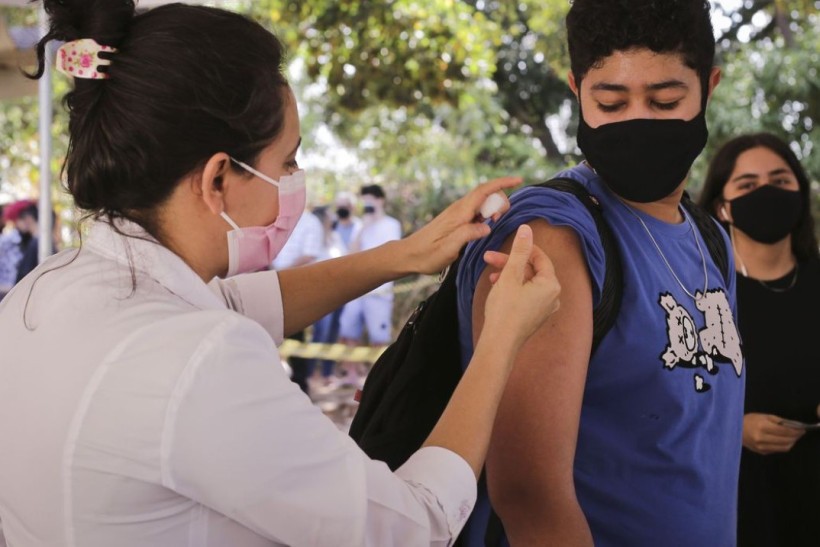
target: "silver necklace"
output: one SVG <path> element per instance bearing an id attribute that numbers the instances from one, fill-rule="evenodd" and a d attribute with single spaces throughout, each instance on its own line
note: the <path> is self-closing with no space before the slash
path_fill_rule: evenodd
<path id="1" fill-rule="evenodd" d="M 685 209 L 679 205 L 679 209 L 689 225 L 695 239 L 698 250 L 702 261 L 704 274 L 704 287 L 700 297 L 696 297 L 695 295 L 688 291 L 671 266 L 651 232 L 641 217 L 636 213 L 626 204 L 621 202 L 624 207 L 638 220 L 648 235 L 658 253 L 662 259 L 669 271 L 683 291 L 691 298 L 697 302 L 706 292 L 708 288 L 708 273 L 706 260 L 701 246 L 699 240 L 696 229 L 693 223 Z"/>
<path id="2" fill-rule="evenodd" d="M 734 229 L 732 224 L 730 224 L 730 237 L 737 263 L 740 268 L 740 273 L 745 277 L 756 281 L 765 288 L 773 292 L 780 293 L 787 292 L 795 286 L 799 272 L 799 264 L 795 258 L 795 264 L 794 273 L 788 286 L 784 287 L 779 287 L 773 286 L 762 280 L 750 277 L 743 261 L 735 245 Z"/>
<path id="3" fill-rule="evenodd" d="M 788 286 L 784 287 L 779 287 L 773 286 L 762 280 L 757 280 L 763 287 L 773 292 L 779 293 L 783 293 L 788 291 L 794 287 L 796 283 L 798 277 L 799 269 L 799 263 L 795 263 L 794 273 L 790 282 Z"/>

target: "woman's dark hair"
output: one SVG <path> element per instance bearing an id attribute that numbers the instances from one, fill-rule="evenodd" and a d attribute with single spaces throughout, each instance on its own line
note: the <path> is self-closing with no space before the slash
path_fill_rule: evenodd
<path id="1" fill-rule="evenodd" d="M 282 72 L 283 55 L 280 41 L 260 25 L 243 16 L 215 8 L 175 4 L 159 7 L 136 16 L 132 0 L 46 0 L 43 5 L 50 18 L 50 30 L 38 45 L 39 66 L 35 78 L 43 74 L 45 45 L 52 40 L 69 41 L 88 38 L 117 49 L 117 53 L 101 54 L 112 62 L 99 70 L 107 72 L 109 79 L 75 79 L 74 89 L 63 99 L 70 113 L 69 130 L 70 141 L 64 170 L 67 186 L 78 207 L 97 217 L 125 217 L 140 224 L 156 237 L 154 210 L 170 196 L 180 179 L 202 166 L 214 154 L 222 151 L 253 166 L 259 154 L 283 129 L 287 82 Z"/>
<path id="2" fill-rule="evenodd" d="M 579 84 L 590 69 L 599 65 L 603 59 L 616 52 L 636 48 L 647 48 L 657 53 L 680 53 L 684 63 L 699 74 L 702 85 L 706 86 L 714 63 L 715 43 L 710 17 L 710 6 L 708 0 L 574 0 L 566 18 L 569 54 L 573 75 Z"/>
<path id="3" fill-rule="evenodd" d="M 785 141 L 770 133 L 757 133 L 739 136 L 728 141 L 719 149 L 710 162 L 705 181 L 698 200 L 699 205 L 714 215 L 723 201 L 723 190 L 735 168 L 737 158 L 745 151 L 759 147 L 767 148 L 782 158 L 788 165 L 794 174 L 799 184 L 799 191 L 802 197 L 802 209 L 799 222 L 792 231 L 792 250 L 799 261 L 818 257 L 818 244 L 815 233 L 814 221 L 811 212 L 811 203 L 810 182 L 806 173 L 795 154 Z"/>

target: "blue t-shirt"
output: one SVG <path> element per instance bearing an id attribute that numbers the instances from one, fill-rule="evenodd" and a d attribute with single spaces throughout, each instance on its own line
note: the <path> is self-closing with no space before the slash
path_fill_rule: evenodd
<path id="1" fill-rule="evenodd" d="M 618 318 L 590 361 L 583 398 L 574 470 L 577 496 L 598 547 L 611 546 L 649 547 L 696 546 L 730 547 L 735 545 L 737 484 L 741 446 L 744 383 L 743 360 L 736 324 L 735 280 L 732 273 L 727 287 L 723 274 L 714 263 L 699 232 L 687 222 L 668 224 L 627 206 L 611 193 L 591 168 L 583 164 L 557 175 L 580 181 L 599 200 L 620 249 L 623 274 L 623 296 Z M 494 227 L 491 235 L 468 246 L 458 274 L 460 335 L 465 367 L 472 354 L 472 303 L 475 287 L 485 266 L 482 256 L 486 250 L 497 250 L 519 225 L 536 219 L 572 228 L 579 236 L 593 286 L 593 306 L 598 302 L 604 277 L 605 255 L 591 214 L 572 194 L 551 189 L 526 187 L 512 195 L 511 208 Z M 468 530 L 469 545 L 483 545 L 484 520 L 489 509 L 483 492 Z M 685 289 L 699 298 L 697 302 L 683 291 L 635 214 L 642 219 Z M 708 287 L 704 297 L 704 268 L 696 237 L 707 265 Z M 729 271 L 735 272 L 731 252 Z"/>

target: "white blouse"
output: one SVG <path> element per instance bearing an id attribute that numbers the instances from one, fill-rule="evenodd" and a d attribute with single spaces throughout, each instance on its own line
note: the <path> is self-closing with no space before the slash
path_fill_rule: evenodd
<path id="1" fill-rule="evenodd" d="M 48 260 L 23 280 L 0 304 L 0 521 L 10 547 L 47 546 L 117 547 L 142 546 L 386 546 L 449 545 L 461 529 L 475 502 L 475 480 L 469 465 L 455 453 L 436 447 L 422 449 L 394 474 L 383 463 L 369 460 L 348 436 L 338 430 L 283 373 L 275 343 L 282 341 L 282 302 L 276 272 L 260 272 L 206 285 L 183 261 L 130 222 L 118 228 L 139 238 L 119 236 L 107 223 L 96 222 L 80 251 L 66 251 Z"/>

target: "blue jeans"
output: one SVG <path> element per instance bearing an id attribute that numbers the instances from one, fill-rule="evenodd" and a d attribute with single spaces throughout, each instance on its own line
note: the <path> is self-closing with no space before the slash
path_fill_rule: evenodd
<path id="1" fill-rule="evenodd" d="M 313 336 L 312 341 L 318 343 L 334 343 L 338 341 L 339 329 L 339 320 L 343 307 L 328 314 L 317 321 L 313 326 Z M 316 366 L 322 365 L 322 377 L 330 377 L 333 373 L 335 361 L 331 360 L 312 359 L 309 365 L 308 375 L 312 374 Z"/>

